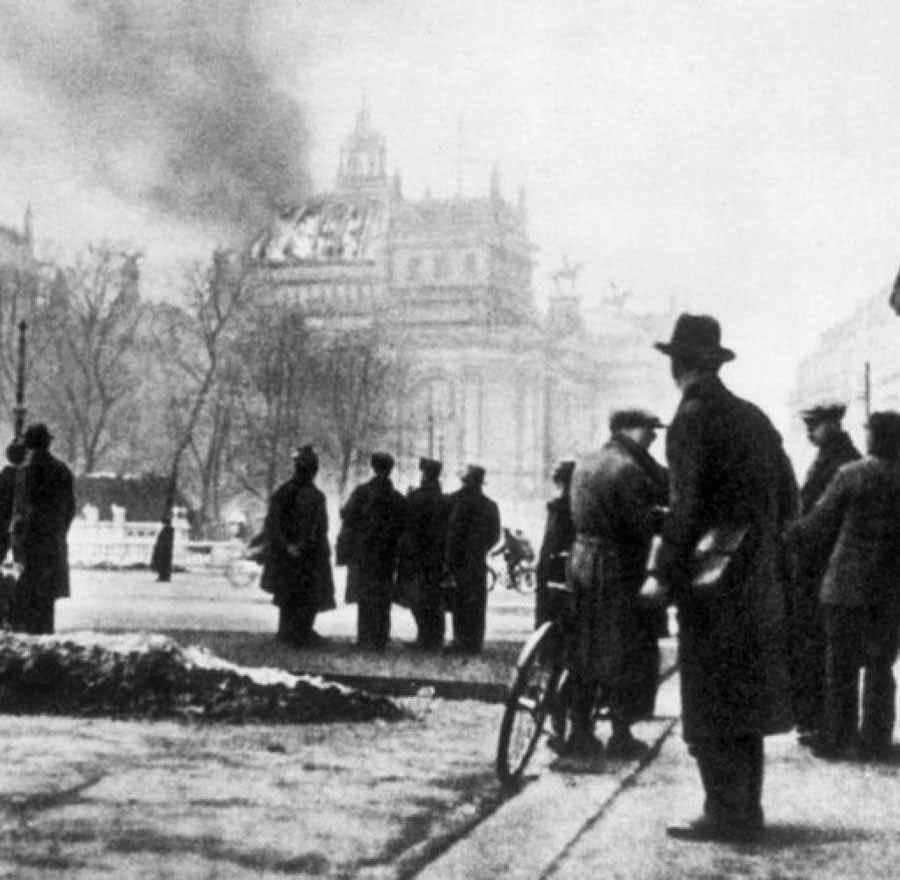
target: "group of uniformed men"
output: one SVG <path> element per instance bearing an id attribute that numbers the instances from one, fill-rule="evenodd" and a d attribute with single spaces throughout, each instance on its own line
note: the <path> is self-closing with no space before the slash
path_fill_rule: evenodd
<path id="1" fill-rule="evenodd" d="M 390 481 L 395 459 L 387 452 L 376 452 L 370 459 L 373 477 L 353 490 L 341 512 L 342 522 L 336 550 L 336 564 L 347 566 L 346 602 L 357 604 L 357 645 L 364 650 L 383 651 L 389 644 L 392 603 L 409 606 L 417 623 L 417 639 L 410 647 L 475 655 L 483 649 L 486 621 L 485 557 L 502 535 L 498 505 L 484 494 L 485 468 L 470 464 L 461 477 L 461 488 L 448 496 L 441 491 L 441 461 L 420 459 L 421 484 L 405 497 Z M 296 450 L 294 477 L 274 493 L 266 521 L 267 550 L 262 582 L 280 608 L 279 637 L 298 647 L 316 646 L 324 640 L 313 628 L 316 613 L 336 607 L 327 536 L 328 527 L 324 495 L 312 484 L 319 462 L 311 446 Z M 445 646 L 445 615 L 451 612 L 453 640 Z"/>
<path id="2" fill-rule="evenodd" d="M 884 759 L 891 751 L 895 686 L 892 672 L 900 637 L 900 413 L 885 410 L 869 416 L 867 456 L 862 459 L 841 427 L 842 404 L 821 404 L 801 413 L 818 454 L 800 492 L 780 436 L 761 409 L 729 392 L 718 373 L 736 354 L 722 345 L 720 324 L 711 316 L 682 314 L 669 341 L 655 344 L 668 359 L 682 398 L 666 435 L 667 472 L 648 452 L 662 423 L 651 412 L 633 409 L 612 414 L 610 439 L 598 452 L 559 466 L 552 476 L 561 493 L 551 502 L 538 564 L 537 623 L 559 616 L 561 604 L 575 605 L 567 626 L 571 689 L 569 737 L 557 746 L 569 755 L 631 758 L 645 753 L 647 746 L 632 736 L 631 725 L 653 714 L 659 665 L 658 636 L 665 631 L 667 606 L 677 606 L 683 733 L 700 771 L 706 799 L 700 816 L 671 824 L 667 833 L 681 840 L 756 839 L 762 832 L 763 737 L 798 725 L 802 742 L 824 758 Z M 460 490 L 447 498 L 440 490 L 440 462 L 421 460 L 422 484 L 405 499 L 391 484 L 392 458 L 379 452 L 371 460 L 374 477 L 354 491 L 345 506 L 337 562 L 348 565 L 348 600 L 359 602 L 358 644 L 379 651 L 387 645 L 395 578 L 418 623 L 418 648 L 435 649 L 443 645 L 445 608 L 452 611 L 454 650 L 475 653 L 483 646 L 486 603 L 485 556 L 501 536 L 498 506 L 483 494 L 484 469 L 470 465 Z M 317 610 L 334 606 L 323 495 L 311 484 L 318 462 L 309 446 L 297 452 L 295 478 L 273 496 L 268 529 L 272 546 L 266 576 L 273 575 L 279 552 L 294 575 L 274 577 L 275 602 L 281 606 L 281 636 L 299 645 L 318 642 L 312 624 Z M 595 736 L 593 720 L 598 693 L 609 710 L 613 733 L 605 745 Z M 858 717 L 858 677 L 864 668 L 862 724 Z M 293 511 L 310 508 L 302 529 Z M 298 592 L 304 592 L 305 612 L 296 614 Z M 568 585 L 572 598 L 561 602 L 560 585 Z"/>

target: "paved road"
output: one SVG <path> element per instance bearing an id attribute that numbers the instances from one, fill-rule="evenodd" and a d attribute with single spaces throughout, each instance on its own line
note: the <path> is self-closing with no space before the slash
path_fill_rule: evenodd
<path id="1" fill-rule="evenodd" d="M 259 633 L 274 632 L 277 625 L 277 611 L 270 598 L 256 587 L 234 588 L 221 574 L 205 573 L 175 574 L 171 583 L 158 583 L 151 572 L 117 572 L 86 570 L 72 570 L 72 597 L 57 603 L 57 628 L 59 632 L 92 629 L 229 631 Z M 490 593 L 487 638 L 516 641 L 524 639 L 532 626 L 533 598 L 512 591 Z M 355 631 L 356 607 L 340 604 L 336 610 L 320 616 L 315 626 L 325 636 L 352 636 Z M 415 626 L 410 612 L 395 605 L 392 615 L 392 636 L 403 641 L 415 637 Z M 336 569 L 338 597 L 343 595 L 343 569 Z"/>

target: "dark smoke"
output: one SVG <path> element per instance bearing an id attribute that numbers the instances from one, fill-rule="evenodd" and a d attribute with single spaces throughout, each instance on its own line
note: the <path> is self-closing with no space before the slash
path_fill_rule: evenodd
<path id="1" fill-rule="evenodd" d="M 272 12 L 272 4 L 238 0 L 64 0 L 46 3 L 10 2 L 0 26 L 0 52 L 22 70 L 30 87 L 50 98 L 65 126 L 74 173 L 85 174 L 129 201 L 152 206 L 166 215 L 249 232 L 254 231 L 273 208 L 283 208 L 301 199 L 310 189 L 305 160 L 308 136 L 299 104 L 274 88 L 262 51 L 260 15 Z"/>

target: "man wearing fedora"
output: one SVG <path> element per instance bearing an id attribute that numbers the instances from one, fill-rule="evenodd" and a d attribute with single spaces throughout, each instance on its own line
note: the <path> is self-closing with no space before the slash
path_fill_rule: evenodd
<path id="1" fill-rule="evenodd" d="M 712 316 L 683 314 L 677 319 L 671 340 L 655 346 L 671 358 L 671 373 L 683 396 L 668 430 L 666 447 L 670 481 L 669 510 L 663 526 L 662 545 L 640 595 L 650 604 L 672 601 L 678 606 L 680 668 L 683 735 L 698 766 L 705 793 L 704 811 L 698 818 L 672 823 L 667 830 L 671 837 L 686 840 L 752 840 L 764 833 L 762 794 L 765 735 L 788 731 L 792 724 L 785 638 L 784 600 L 778 561 L 779 539 L 785 525 L 796 513 L 796 483 L 779 435 L 762 410 L 731 393 L 718 376 L 721 366 L 735 357 L 732 351 L 722 346 L 720 326 Z M 723 560 L 714 578 L 706 579 L 710 553 Z"/>
<path id="2" fill-rule="evenodd" d="M 825 634 L 819 592 L 828 562 L 828 552 L 819 547 L 799 543 L 794 547 L 792 583 L 787 595 L 789 610 L 793 707 L 801 744 L 811 745 L 821 728 L 825 710 Z M 861 455 L 841 425 L 847 406 L 841 401 L 826 399 L 814 403 L 800 412 L 810 442 L 818 451 L 800 489 L 800 515 L 805 516 L 809 514 L 843 465 L 860 459 Z"/>
<path id="3" fill-rule="evenodd" d="M 640 606 L 638 598 L 652 537 L 658 530 L 668 491 L 665 469 L 648 453 L 662 424 L 653 413 L 639 409 L 614 411 L 610 420 L 611 438 L 598 450 L 578 460 L 572 480 L 572 515 L 577 533 L 572 550 L 569 575 L 574 595 L 574 611 L 569 628 L 569 662 L 572 683 L 570 713 L 572 729 L 563 751 L 568 755 L 590 757 L 603 754 L 603 744 L 594 736 L 593 711 L 598 689 L 611 718 L 612 734 L 606 746 L 606 756 L 615 759 L 635 759 L 646 753 L 648 747 L 630 733 L 633 723 L 653 716 L 659 671 L 656 610 Z"/>
<path id="4" fill-rule="evenodd" d="M 401 542 L 401 565 L 404 575 L 403 591 L 417 625 L 417 637 L 412 647 L 428 651 L 439 650 L 443 646 L 445 631 L 445 618 L 440 587 L 449 515 L 449 503 L 441 488 L 440 478 L 442 462 L 422 457 L 418 463 L 421 476 L 420 486 L 408 494 L 406 531 Z"/>
<path id="5" fill-rule="evenodd" d="M 55 626 L 54 614 L 56 599 L 70 596 L 67 534 L 75 515 L 74 480 L 71 469 L 49 452 L 53 437 L 45 424 L 37 423 L 28 426 L 23 435 L 23 442 L 28 455 L 21 474 L 21 484 L 16 494 L 12 537 L 14 558 L 23 564 L 23 568 L 10 613 L 11 629 L 30 634 L 53 634 Z"/>
<path id="6" fill-rule="evenodd" d="M 352 562 L 356 567 L 355 599 L 358 603 L 357 624 L 357 645 L 365 650 L 384 651 L 390 641 L 391 607 L 397 563 L 398 545 L 406 524 L 406 498 L 394 488 L 390 477 L 395 460 L 388 452 L 374 452 L 371 457 L 372 478 L 356 488 L 350 496 L 344 509 L 343 528 L 353 535 L 354 553 Z"/>
<path id="7" fill-rule="evenodd" d="M 501 537 L 501 526 L 499 509 L 496 503 L 483 493 L 486 473 L 484 467 L 469 464 L 461 477 L 462 487 L 450 496 L 450 512 L 445 557 L 445 570 L 451 575 L 454 586 L 450 600 L 453 629 L 453 640 L 447 651 L 468 654 L 478 654 L 482 650 L 485 636 L 487 600 L 487 554 Z"/>

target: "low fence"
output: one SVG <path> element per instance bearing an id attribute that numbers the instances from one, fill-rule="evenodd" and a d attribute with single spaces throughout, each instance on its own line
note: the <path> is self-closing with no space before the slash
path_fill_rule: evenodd
<path id="1" fill-rule="evenodd" d="M 68 535 L 69 561 L 73 567 L 110 567 L 133 568 L 149 566 L 155 540 L 161 526 L 159 522 L 127 522 L 120 518 L 110 521 L 89 520 L 79 517 L 74 520 Z M 245 544 L 238 539 L 226 541 L 189 541 L 187 521 L 176 519 L 172 522 L 174 529 L 173 565 L 190 570 L 220 570 L 244 552 Z"/>

